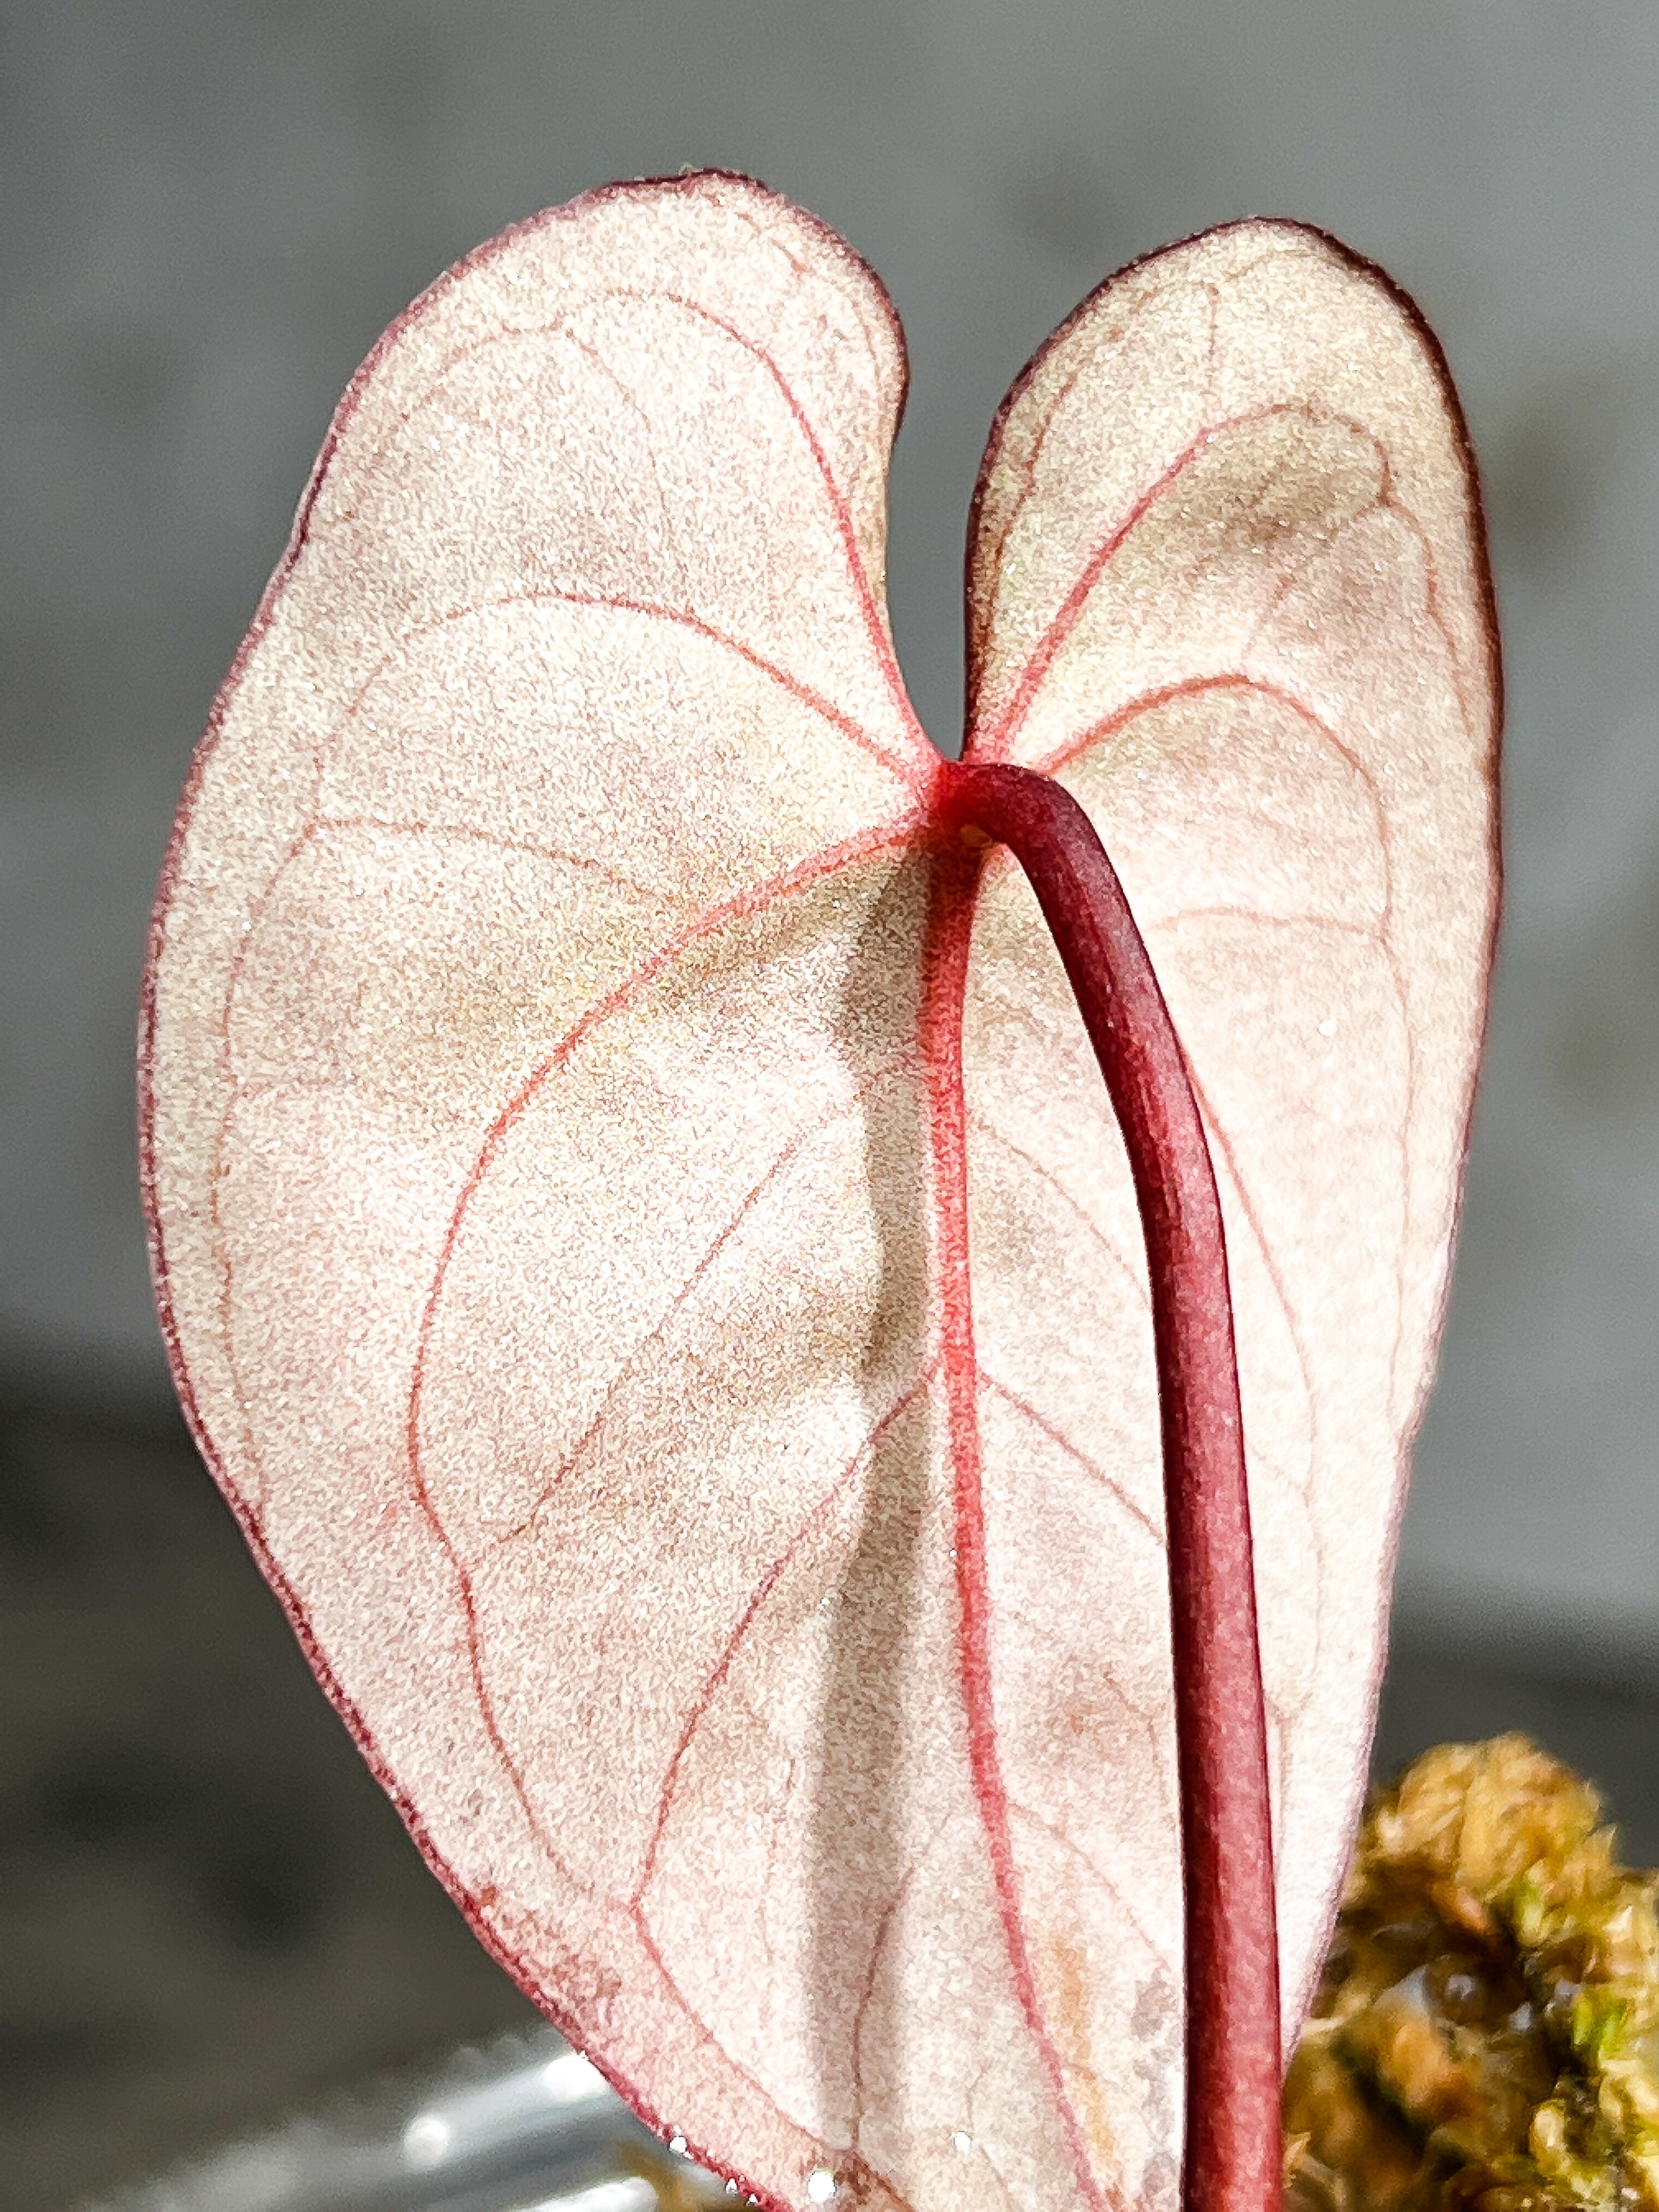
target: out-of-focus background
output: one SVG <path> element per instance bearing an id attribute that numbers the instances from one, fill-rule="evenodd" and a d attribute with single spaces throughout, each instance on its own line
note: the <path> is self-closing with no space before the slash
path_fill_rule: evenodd
<path id="1" fill-rule="evenodd" d="M 1399 1637 L 1382 1717 L 1385 1762 L 1438 1736 L 1523 1724 L 1602 1777 L 1639 1852 L 1659 1856 L 1659 38 L 1648 0 L 61 0 L 0 5 L 3 487 L 0 514 L 0 2212 L 48 2212 L 328 2088 L 527 2016 L 426 1876 L 310 1680 L 173 1414 L 149 1300 L 134 1182 L 131 1045 L 145 918 L 173 803 L 210 701 L 272 564 L 337 392 L 387 319 L 445 264 L 507 222 L 611 177 L 714 163 L 755 173 L 826 217 L 879 269 L 907 325 L 915 382 L 893 480 L 891 588 L 897 639 L 924 720 L 951 745 L 960 706 L 958 580 L 965 504 L 994 406 L 1025 357 L 1086 288 L 1133 254 L 1253 210 L 1311 219 L 1381 261 L 1418 298 L 1448 347 L 1486 470 L 1509 666 L 1508 923 L 1446 1352 L 1404 1536 Z"/>

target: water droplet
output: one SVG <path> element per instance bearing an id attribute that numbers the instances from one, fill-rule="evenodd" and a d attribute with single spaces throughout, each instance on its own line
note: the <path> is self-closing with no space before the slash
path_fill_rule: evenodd
<path id="1" fill-rule="evenodd" d="M 1332 1016 L 1321 1020 L 1318 1025 L 1319 1033 L 1325 1037 L 1334 1036 L 1337 1033 L 1338 1024 L 1336 1018 Z"/>
<path id="2" fill-rule="evenodd" d="M 820 2167 L 812 2170 L 808 2175 L 806 2182 L 806 2196 L 813 2204 L 827 2203 L 836 2195 L 836 2185 L 835 2176 L 829 2170 Z"/>
<path id="3" fill-rule="evenodd" d="M 725 2191 L 727 2196 L 735 2197 L 738 2194 L 738 2184 L 735 2179 L 728 2179 L 725 2185 Z"/>
<path id="4" fill-rule="evenodd" d="M 952 2133 L 951 2141 L 953 2148 L 960 2154 L 965 2155 L 971 2152 L 973 2147 L 971 2136 L 960 2130 Z"/>
<path id="5" fill-rule="evenodd" d="M 668 2146 L 672 2154 L 683 2157 L 688 2155 L 688 2145 L 686 2137 L 680 2132 L 676 2130 L 669 2136 Z"/>

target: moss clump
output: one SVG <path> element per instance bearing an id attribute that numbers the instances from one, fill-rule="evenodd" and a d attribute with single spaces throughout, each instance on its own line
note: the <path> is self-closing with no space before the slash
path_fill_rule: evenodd
<path id="1" fill-rule="evenodd" d="M 1659 2212 L 1659 1876 L 1620 1869 L 1595 1791 L 1519 1735 L 1480 1746 L 1444 1746 L 1427 1754 L 1370 1808 L 1319 1996 L 1289 2074 L 1285 2099 L 1287 2205 L 1291 2212 Z"/>

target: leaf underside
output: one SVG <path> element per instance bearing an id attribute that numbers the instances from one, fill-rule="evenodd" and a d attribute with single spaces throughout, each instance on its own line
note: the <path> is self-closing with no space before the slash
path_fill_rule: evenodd
<path id="1" fill-rule="evenodd" d="M 602 191 L 504 234 L 437 283 L 386 337 L 343 402 L 294 535 L 198 756 L 164 876 L 147 982 L 143 1081 L 145 1180 L 163 1325 L 196 1432 L 328 1686 L 434 1866 L 514 1974 L 643 2111 L 775 2205 L 828 2168 L 846 2202 L 933 2212 L 1169 2203 L 1181 2144 L 1181 1906 L 1155 1379 L 1139 1234 L 1123 1152 L 1057 958 L 1006 854 L 970 881 L 933 823 L 939 765 L 900 685 L 882 602 L 885 465 L 904 390 L 902 340 L 884 293 L 840 240 L 756 185 L 709 175 Z M 1493 918 L 1494 651 L 1470 467 L 1439 356 L 1387 283 L 1317 233 L 1252 222 L 1156 255 L 1094 294 L 1017 385 L 992 436 L 971 524 L 969 756 L 1054 773 L 1091 812 L 1127 888 L 1190 1060 L 1222 1188 L 1237 1310 L 1273 1764 L 1287 2038 L 1317 1972 L 1363 1779 L 1396 1514 L 1443 1297 Z"/>

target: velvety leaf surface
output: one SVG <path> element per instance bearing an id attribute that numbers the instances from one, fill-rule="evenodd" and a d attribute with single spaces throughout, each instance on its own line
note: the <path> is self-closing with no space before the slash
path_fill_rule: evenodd
<path id="1" fill-rule="evenodd" d="M 978 490 L 970 564 L 970 754 L 1055 773 L 1088 807 L 1123 880 L 1194 1068 L 1221 1184 L 1234 1288 L 1270 1729 L 1286 2041 L 1293 2038 L 1322 1959 L 1365 1773 L 1395 1527 L 1439 1316 L 1492 921 L 1496 664 L 1467 459 L 1439 357 L 1378 274 L 1315 233 L 1261 222 L 1210 234 L 1130 270 L 1094 296 L 1039 356 L 1004 409 Z M 1128 1169 L 1064 978 L 1020 875 L 1004 855 L 991 866 L 974 927 L 964 1015 L 972 1302 L 992 1592 L 991 1692 L 1010 1795 L 1008 1895 L 1020 1899 L 1042 2016 L 1064 2024 L 1055 2060 L 1066 2080 L 1127 2079 L 1181 1994 L 1179 1869 L 1158 1844 L 1176 1809 L 1167 1648 L 1156 1601 L 1161 1477 L 1150 1325 Z M 1116 2150 L 1154 2160 L 1159 2143 L 1112 2120 Z M 1047 1515 L 1053 1535 L 1039 1547 L 1021 1534 Z"/>
<path id="2" fill-rule="evenodd" d="M 162 1319 L 197 1431 L 327 1682 L 437 1868 L 512 1970 L 646 2112 L 780 2204 L 827 2168 L 845 2201 L 941 2212 L 1167 2202 L 1180 2148 L 1180 1899 L 1154 1376 L 1134 1200 L 1097 1073 L 1029 893 L 1001 856 L 983 867 L 929 822 L 939 769 L 898 684 L 881 598 L 884 472 L 904 373 L 886 297 L 839 240 L 753 185 L 711 176 L 599 193 L 504 235 L 417 301 L 359 374 L 194 769 L 158 906 L 145 1012 L 144 1156 Z M 1410 316 L 1376 276 L 1310 233 L 1257 224 L 1158 256 L 1097 295 L 1035 363 L 999 424 L 977 503 L 972 567 L 973 752 L 1054 768 L 1095 814 L 1146 929 L 1210 1116 L 1233 1255 L 1277 1795 L 1287 2006 L 1300 2008 L 1327 1927 L 1364 1754 L 1402 1454 L 1428 1371 L 1474 1062 L 1491 908 L 1492 649 L 1455 406 Z"/>

